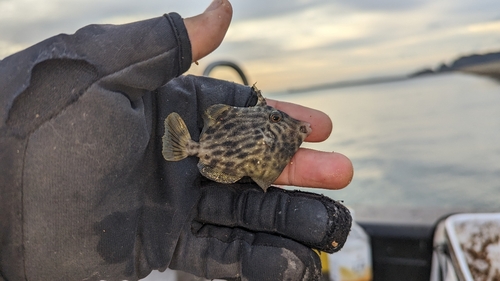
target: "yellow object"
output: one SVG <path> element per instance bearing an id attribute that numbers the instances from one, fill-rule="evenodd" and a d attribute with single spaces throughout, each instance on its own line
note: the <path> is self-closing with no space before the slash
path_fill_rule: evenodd
<path id="1" fill-rule="evenodd" d="M 329 269 L 328 254 L 324 252 L 320 252 L 320 257 L 322 268 L 322 273 L 329 273 Z"/>
<path id="2" fill-rule="evenodd" d="M 372 276 L 371 267 L 367 268 L 365 268 L 365 270 L 361 272 L 357 271 L 354 271 L 348 268 L 344 267 L 340 267 L 339 270 L 341 281 L 370 281 L 372 280 Z"/>
<path id="3" fill-rule="evenodd" d="M 349 235 L 342 249 L 338 252 L 332 254 L 328 256 L 329 270 L 329 279 L 333 281 L 372 281 L 373 278 L 372 273 L 371 246 L 368 234 L 357 223 L 353 222 L 351 228 Z"/>

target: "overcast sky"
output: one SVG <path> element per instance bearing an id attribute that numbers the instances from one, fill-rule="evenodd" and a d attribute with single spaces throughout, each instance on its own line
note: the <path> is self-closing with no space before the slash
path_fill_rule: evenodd
<path id="1" fill-rule="evenodd" d="M 197 74 L 210 62 L 221 59 L 230 60 L 240 63 L 249 76 L 251 83 L 257 81 L 260 88 L 271 91 L 348 79 L 354 79 L 376 76 L 404 74 L 426 67 L 433 67 L 442 62 L 448 62 L 460 55 L 479 52 L 500 51 L 500 1 L 496 0 L 349 0 L 281 0 L 232 0 L 234 15 L 232 24 L 223 44 L 217 51 L 200 62 L 199 66 L 193 66 L 191 72 Z M 164 12 L 175 11 L 186 17 L 199 13 L 209 4 L 209 0 L 43 0 L 0 0 L 0 59 L 57 33 L 73 33 L 79 28 L 92 23 L 107 23 L 118 24 L 158 16 Z"/>

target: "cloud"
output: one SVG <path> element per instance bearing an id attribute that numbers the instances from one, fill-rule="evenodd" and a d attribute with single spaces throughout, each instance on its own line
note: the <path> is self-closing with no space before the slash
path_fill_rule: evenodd
<path id="1" fill-rule="evenodd" d="M 356 14 L 352 13 L 344 15 L 333 5 L 322 5 L 308 8 L 300 11 L 270 18 L 259 18 L 239 21 L 232 25 L 226 37 L 226 41 L 231 42 L 246 42 L 250 41 L 261 42 L 273 45 L 278 51 L 289 50 L 300 50 L 320 47 L 335 42 L 357 38 L 360 38 L 366 35 L 370 25 L 370 22 L 380 15 L 372 14 Z M 335 18 L 330 16 L 336 14 Z"/>
<path id="2" fill-rule="evenodd" d="M 252 1 L 232 1 L 234 13 L 234 18 L 236 21 L 250 19 L 257 19 L 273 17 L 279 16 L 278 17 L 320 5 L 331 2 L 328 0 L 291 0 L 285 1 L 256 0 Z"/>
<path id="3" fill-rule="evenodd" d="M 177 11 L 184 16 L 191 16 L 203 11 L 204 7 L 211 2 L 207 1 L 183 0 L 185 1 L 165 0 L 122 1 L 116 0 L 105 1 L 95 0 L 75 0 L 71 1 L 59 0 L 36 1 L 28 0 L 2 0 L 0 4 L 1 15 L 0 20 L 0 41 L 2 45 L 11 47 L 0 50 L 0 58 L 8 55 L 11 50 L 19 50 L 54 35 L 61 33 L 73 33 L 80 28 L 86 25 L 96 23 L 107 23 L 118 24 L 158 16 L 171 11 Z"/>
<path id="4" fill-rule="evenodd" d="M 444 0 L 440 1 L 422 0 L 383 0 L 377 1 L 365 0 L 343 1 L 319 0 L 292 0 L 288 1 L 264 0 L 246 1 L 232 0 L 234 15 L 232 24 L 223 44 L 214 54 L 201 61 L 201 65 L 217 59 L 228 59 L 240 62 L 250 75 L 267 87 L 274 89 L 287 88 L 361 77 L 408 73 L 425 66 L 434 66 L 444 60 L 450 60 L 461 54 L 500 48 L 500 37 L 497 32 L 500 25 L 500 0 Z M 90 23 L 123 23 L 158 16 L 165 12 L 176 11 L 185 17 L 194 15 L 202 11 L 211 1 L 187 0 L 159 0 L 125 1 L 75 0 L 71 1 L 57 0 L 36 1 L 28 0 L 0 0 L 0 58 L 58 33 L 73 33 L 78 29 Z"/>
<path id="5" fill-rule="evenodd" d="M 348 1 L 338 1 L 338 3 L 344 6 L 354 8 L 352 9 L 363 11 L 395 11 L 408 10 L 415 9 L 424 5 L 431 0 L 407 0 L 403 1 L 399 0 L 379 0 L 375 1 L 371 0 L 352 0 Z"/>

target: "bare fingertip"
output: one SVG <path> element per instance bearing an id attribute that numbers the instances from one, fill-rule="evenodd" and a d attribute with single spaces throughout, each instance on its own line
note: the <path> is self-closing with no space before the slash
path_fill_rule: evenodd
<path id="1" fill-rule="evenodd" d="M 335 183 L 334 189 L 341 189 L 347 186 L 352 180 L 354 173 L 353 165 L 350 159 L 344 155 L 340 153 L 332 152 L 335 157 L 334 166 L 332 172 L 335 179 L 331 181 Z"/>

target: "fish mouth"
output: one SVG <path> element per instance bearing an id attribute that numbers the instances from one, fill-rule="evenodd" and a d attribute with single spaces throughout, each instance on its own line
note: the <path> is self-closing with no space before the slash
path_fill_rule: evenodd
<path id="1" fill-rule="evenodd" d="M 310 124 L 308 123 L 303 122 L 303 123 L 300 127 L 300 132 L 306 135 L 307 137 L 312 131 Z"/>

